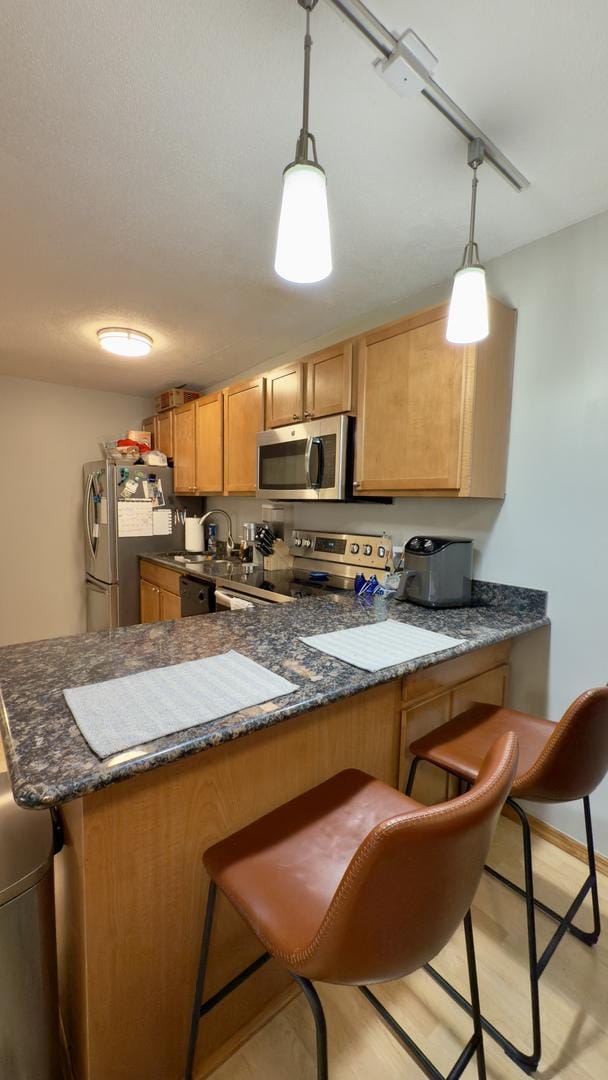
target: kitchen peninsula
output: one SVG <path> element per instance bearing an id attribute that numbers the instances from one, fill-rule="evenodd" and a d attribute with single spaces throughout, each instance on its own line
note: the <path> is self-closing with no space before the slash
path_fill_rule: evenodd
<path id="1" fill-rule="evenodd" d="M 206 884 L 201 857 L 207 846 L 344 767 L 359 767 L 394 785 L 404 782 L 409 742 L 475 700 L 504 701 L 511 639 L 547 626 L 545 592 L 476 582 L 472 607 L 437 612 L 390 600 L 363 601 L 350 595 L 310 599 L 232 614 L 209 615 L 7 647 L 0 651 L 0 683 L 3 695 L 0 723 L 15 799 L 34 810 L 60 804 L 66 843 L 56 865 L 61 1008 L 74 1074 L 79 1080 L 178 1080 L 182 1075 Z M 87 746 L 64 701 L 62 689 L 229 651 L 236 650 L 297 684 L 300 689 L 286 697 L 165 738 L 100 761 Z M 466 640 L 452 649 L 370 674 L 308 648 L 299 637 L 383 620 L 388 617 Z M 203 1077 L 296 992 L 287 975 L 270 962 L 212 1012 L 200 1043 L 196 1076 Z M 221 903 L 211 951 L 209 994 L 259 955 L 259 945 L 229 905 Z M 428 800 L 444 796 L 443 782 L 427 773 L 414 794 Z"/>

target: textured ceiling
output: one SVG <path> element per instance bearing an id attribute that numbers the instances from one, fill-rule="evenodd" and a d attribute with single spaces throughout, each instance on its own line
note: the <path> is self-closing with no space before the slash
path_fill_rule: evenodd
<path id="1" fill-rule="evenodd" d="M 470 190 L 465 145 L 426 101 L 402 101 L 372 72 L 373 50 L 322 0 L 315 11 L 311 124 L 328 177 L 335 267 L 332 278 L 316 286 L 294 287 L 277 280 L 272 268 L 282 169 L 291 158 L 299 126 L 303 14 L 293 0 L 3 0 L 0 11 L 0 221 L 0 372 L 139 394 L 186 381 L 202 386 L 225 379 L 445 277 L 461 259 Z M 368 0 L 391 30 L 412 26 L 440 58 L 436 78 L 531 179 L 531 189 L 519 196 L 488 167 L 481 171 L 479 245 L 484 260 L 608 207 L 608 66 L 606 62 L 608 7 L 604 0 L 412 0 Z M 100 352 L 94 330 L 108 324 L 132 325 L 153 335 L 157 347 L 149 361 L 121 360 Z"/>

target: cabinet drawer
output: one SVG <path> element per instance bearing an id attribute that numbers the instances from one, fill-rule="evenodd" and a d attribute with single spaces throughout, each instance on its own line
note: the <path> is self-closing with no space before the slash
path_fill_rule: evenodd
<path id="1" fill-rule="evenodd" d="M 402 699 L 404 703 L 410 703 L 436 695 L 458 684 L 463 683 L 479 674 L 507 663 L 510 655 L 511 642 L 502 642 L 428 668 L 415 673 L 404 678 Z"/>
<path id="2" fill-rule="evenodd" d="M 140 577 L 144 580 L 156 585 L 168 592 L 178 596 L 180 595 L 179 581 L 182 575 L 178 572 L 143 560 L 140 563 Z"/>

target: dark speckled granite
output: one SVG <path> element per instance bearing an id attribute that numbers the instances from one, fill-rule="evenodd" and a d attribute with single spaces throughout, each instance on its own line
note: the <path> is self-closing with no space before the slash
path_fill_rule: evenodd
<path id="1" fill-rule="evenodd" d="M 0 726 L 15 798 L 22 807 L 41 807 L 66 802 L 132 776 L 235 738 L 428 666 L 547 625 L 545 592 L 476 583 L 474 607 L 434 611 L 391 600 L 363 601 L 350 594 L 322 597 L 244 611 L 196 617 L 0 648 L 0 684 L 2 691 Z M 299 691 L 284 698 L 154 741 L 101 762 L 88 747 L 65 704 L 62 689 L 224 652 L 234 648 L 301 686 Z M 298 637 L 384 620 L 389 617 L 465 639 L 467 643 L 434 655 L 371 674 L 307 648 Z"/>

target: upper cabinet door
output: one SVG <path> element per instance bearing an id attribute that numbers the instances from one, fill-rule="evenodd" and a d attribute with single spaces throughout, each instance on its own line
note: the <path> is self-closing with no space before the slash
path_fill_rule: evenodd
<path id="1" fill-rule="evenodd" d="M 258 432 L 264 430 L 264 399 L 265 379 L 261 376 L 252 380 L 224 389 L 224 493 L 229 494 L 255 494 L 256 488 L 257 454 L 256 436 Z"/>
<path id="2" fill-rule="evenodd" d="M 174 440 L 173 436 L 174 426 L 174 419 L 173 410 L 167 410 L 155 416 L 154 423 L 154 449 L 158 450 L 164 453 L 167 457 L 172 459 L 174 455 Z"/>
<path id="3" fill-rule="evenodd" d="M 451 345 L 445 340 L 446 319 L 442 317 L 416 326 L 416 320 L 405 320 L 402 329 L 397 325 L 366 334 L 360 341 L 359 370 L 360 388 L 358 410 L 356 488 L 358 492 L 444 491 L 457 494 L 460 482 L 463 415 L 463 398 L 466 348 Z"/>
<path id="4" fill-rule="evenodd" d="M 197 399 L 195 403 L 196 449 L 195 477 L 197 491 L 203 494 L 223 493 L 223 395 L 221 391 Z"/>
<path id="5" fill-rule="evenodd" d="M 174 491 L 184 493 L 194 492 L 196 488 L 195 463 L 195 401 L 181 406 L 173 410 L 174 472 Z"/>
<path id="6" fill-rule="evenodd" d="M 300 361 L 271 371 L 266 378 L 265 404 L 266 428 L 272 428 L 286 425 L 303 420 L 304 410 L 304 367 Z"/>
<path id="7" fill-rule="evenodd" d="M 304 415 L 306 419 L 315 418 L 351 411 L 352 403 L 353 348 L 351 342 L 336 345 L 311 356 L 306 362 L 306 402 Z"/>

